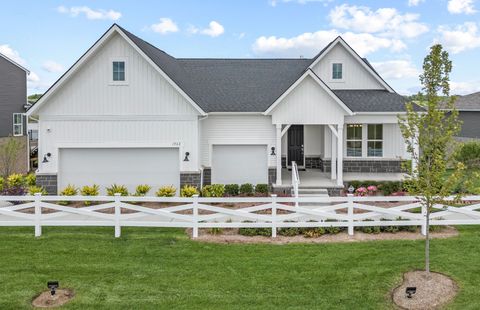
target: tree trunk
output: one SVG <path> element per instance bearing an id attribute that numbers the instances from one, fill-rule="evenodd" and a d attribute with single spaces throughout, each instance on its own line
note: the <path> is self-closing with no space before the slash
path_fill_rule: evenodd
<path id="1" fill-rule="evenodd" d="M 428 278 L 430 275 L 430 254 L 429 256 L 430 250 L 430 238 L 429 234 L 430 218 L 430 200 L 427 200 L 426 207 L 426 225 L 425 246 L 425 270 Z"/>

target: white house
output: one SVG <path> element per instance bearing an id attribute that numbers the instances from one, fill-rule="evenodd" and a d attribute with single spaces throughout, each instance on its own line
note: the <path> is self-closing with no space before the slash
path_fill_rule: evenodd
<path id="1" fill-rule="evenodd" d="M 302 170 L 317 172 L 319 184 L 330 184 L 332 188 L 343 187 L 344 174 L 353 173 L 401 173 L 401 161 L 408 158 L 396 116 L 404 111 L 405 100 L 388 85 L 366 60 L 361 58 L 341 37 L 336 38 L 312 59 L 185 59 L 175 58 L 114 24 L 38 101 L 26 114 L 38 120 L 39 136 L 39 167 L 36 181 L 53 193 L 69 184 L 80 186 L 96 183 L 104 187 L 114 183 L 127 185 L 131 189 L 140 184 L 149 184 L 154 187 L 169 184 L 179 187 L 185 184 L 236 183 L 269 183 L 278 188 L 290 185 L 287 168 L 294 160 Z"/>

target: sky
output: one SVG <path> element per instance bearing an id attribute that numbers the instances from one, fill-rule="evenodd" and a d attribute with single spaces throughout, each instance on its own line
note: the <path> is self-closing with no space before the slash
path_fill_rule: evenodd
<path id="1" fill-rule="evenodd" d="M 421 89 L 418 77 L 421 71 L 423 59 L 432 44 L 441 43 L 450 54 L 453 65 L 451 80 L 452 94 L 466 94 L 480 90 L 480 77 L 478 73 L 480 60 L 480 0 L 373 0 L 353 1 L 331 0 L 267 0 L 219 1 L 212 0 L 138 1 L 95 1 L 79 0 L 73 1 L 3 0 L 0 12 L 0 52 L 32 71 L 28 78 L 28 94 L 42 93 L 58 79 L 112 24 L 116 23 L 175 57 L 240 58 L 285 58 L 312 57 L 340 34 L 362 57 L 366 57 L 394 89 L 401 94 L 415 94 Z"/>

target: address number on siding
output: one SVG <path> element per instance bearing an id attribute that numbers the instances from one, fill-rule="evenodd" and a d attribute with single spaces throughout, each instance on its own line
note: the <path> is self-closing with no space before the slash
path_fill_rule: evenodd
<path id="1" fill-rule="evenodd" d="M 172 146 L 180 146 L 181 143 L 179 142 L 174 142 L 173 141 Z"/>

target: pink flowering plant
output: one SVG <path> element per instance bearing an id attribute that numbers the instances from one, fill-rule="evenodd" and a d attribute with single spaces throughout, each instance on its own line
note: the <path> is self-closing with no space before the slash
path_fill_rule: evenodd
<path id="1" fill-rule="evenodd" d="M 355 190 L 356 197 L 357 196 L 365 196 L 369 193 L 368 192 L 367 188 L 363 187 L 360 187 Z"/>
<path id="2" fill-rule="evenodd" d="M 367 187 L 368 194 L 370 195 L 374 195 L 378 190 L 377 186 L 373 185 L 371 185 Z"/>

